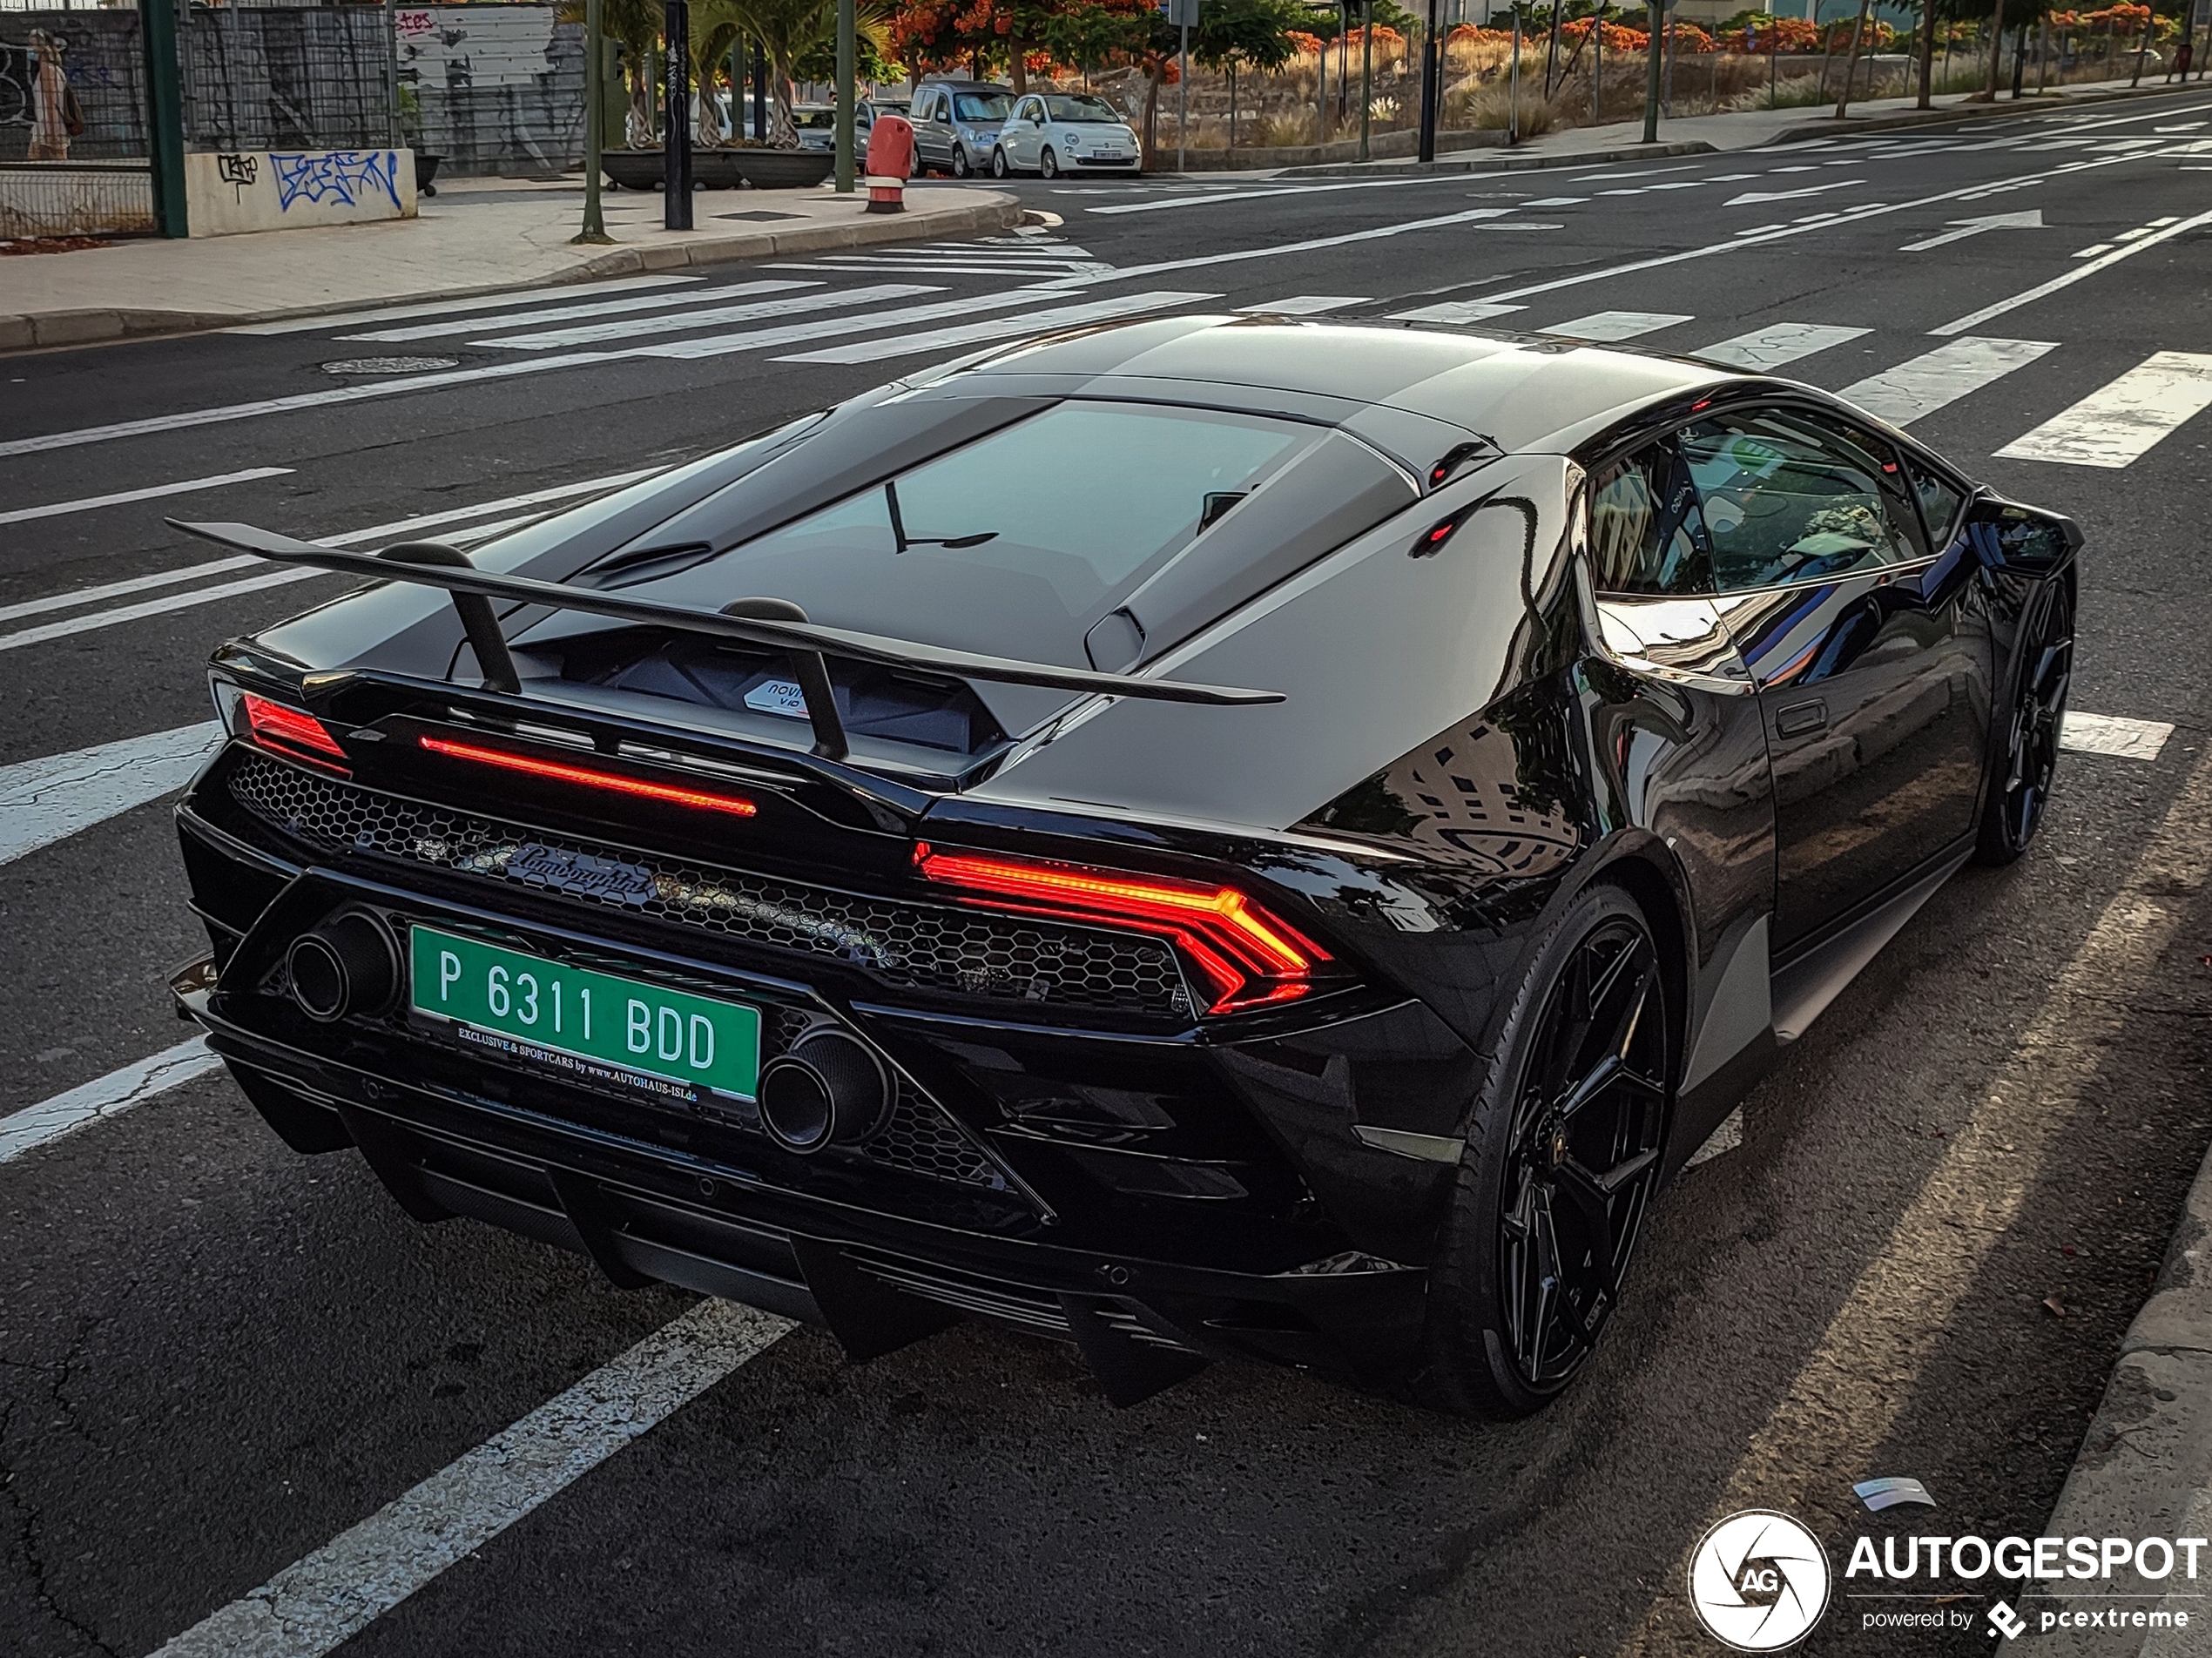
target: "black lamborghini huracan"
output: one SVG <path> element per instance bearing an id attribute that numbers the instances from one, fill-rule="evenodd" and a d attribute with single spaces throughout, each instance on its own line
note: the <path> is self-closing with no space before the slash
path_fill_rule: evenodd
<path id="1" fill-rule="evenodd" d="M 1964 859 L 2012 860 L 2034 835 L 2052 781 L 2069 673 L 2078 531 L 2067 519 L 1997 498 L 1910 439 L 1806 387 L 1629 352 L 1469 333 L 1221 316 L 1143 321 L 1052 337 L 917 375 L 507 536 L 471 558 L 434 543 L 344 554 L 236 524 L 183 526 L 228 547 L 383 580 L 216 654 L 212 689 L 233 736 L 179 811 L 185 860 L 213 950 L 175 989 L 271 1126 L 303 1153 L 355 1147 L 414 1217 L 473 1216 L 589 1255 L 617 1284 L 667 1281 L 825 1325 L 857 1360 L 974 1314 L 1074 1342 L 1115 1402 L 1134 1401 L 1220 1355 L 1260 1356 L 1460 1411 L 1528 1412 L 1576 1375 L 1617 1303 L 1649 1204 L 1768 1067 Z"/>

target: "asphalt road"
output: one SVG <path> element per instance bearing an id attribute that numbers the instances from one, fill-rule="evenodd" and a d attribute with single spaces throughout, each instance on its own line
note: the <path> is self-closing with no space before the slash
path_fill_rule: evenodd
<path id="1" fill-rule="evenodd" d="M 1757 334 L 1801 379 L 1865 394 L 1999 489 L 2071 512 L 2087 528 L 2074 709 L 2174 727 L 2152 758 L 2070 752 L 2044 837 L 2019 866 L 1955 878 L 1746 1103 L 1743 1145 L 1690 1171 L 1663 1204 L 1601 1358 L 1568 1399 L 1511 1428 L 1434 1418 L 1255 1366 L 1221 1365 L 1129 1412 L 1111 1411 L 1069 1352 L 1018 1334 L 966 1326 L 856 1369 L 819 1333 L 786 1333 L 351 1636 L 348 1654 L 1568 1654 L 1718 1650 L 1689 1622 L 1678 1573 L 1696 1536 L 1731 1507 L 1785 1508 L 1824 1531 L 2034 1533 L 2053 1502 L 2211 1133 L 2212 911 L 2202 874 L 2212 648 L 2202 536 L 2212 417 L 2196 413 L 2118 467 L 1997 455 L 2159 353 L 2212 354 L 2212 96 L 2189 94 L 2087 111 L 1653 164 L 1402 180 L 1023 183 L 1023 197 L 1065 222 L 1026 236 L 738 270 L 672 287 L 565 289 L 506 307 L 0 358 L 0 768 L 205 721 L 209 647 L 344 589 L 334 577 L 218 594 L 256 576 L 162 527 L 167 511 L 334 536 L 431 513 L 461 534 L 546 507 L 524 497 L 686 457 L 903 373 L 1073 314 L 1279 307 L 1355 317 L 1487 301 L 1498 327 L 1606 333 L 1683 353 Z M 146 1655 L 320 1549 L 685 1312 L 688 1297 L 608 1289 L 584 1263 L 466 1222 L 415 1227 L 353 1156 L 293 1156 L 215 1072 L 0 1165 L 0 1653 Z M 0 1112 L 33 1106 L 179 1042 L 164 971 L 199 951 L 163 798 L 0 863 Z M 1986 1634 L 1868 1636 L 1844 1601 L 1809 1650 L 1986 1650 Z M 1880 1473 L 1921 1478 L 1939 1510 L 1858 1514 L 1849 1484 Z M 38 517 L 31 509 L 278 467 L 282 473 Z M 434 357 L 439 368 L 334 374 L 332 362 Z M 557 321 L 531 313 L 628 299 L 651 303 Z M 418 1559 L 426 1528 L 392 1521 L 379 1535 Z"/>

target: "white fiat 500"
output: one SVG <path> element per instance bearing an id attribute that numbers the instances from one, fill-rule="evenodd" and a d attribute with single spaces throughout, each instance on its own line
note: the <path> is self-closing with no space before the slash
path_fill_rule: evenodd
<path id="1" fill-rule="evenodd" d="M 1141 151 L 1136 133 L 1106 99 L 1086 94 L 1030 94 L 1019 98 L 1001 130 L 991 157 L 991 174 L 1001 179 L 1015 172 L 1034 172 L 1049 179 L 1071 172 L 1096 170 L 1134 172 L 1141 169 Z"/>

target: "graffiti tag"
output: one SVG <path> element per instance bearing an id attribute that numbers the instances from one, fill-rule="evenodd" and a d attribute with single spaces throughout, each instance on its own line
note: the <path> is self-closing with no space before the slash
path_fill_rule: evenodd
<path id="1" fill-rule="evenodd" d="M 397 185 L 398 152 L 388 151 L 337 151 L 307 153 L 271 153 L 269 158 L 280 193 L 280 211 L 287 211 L 300 199 L 317 206 L 329 200 L 347 206 L 381 193 L 397 210 L 401 205 Z"/>

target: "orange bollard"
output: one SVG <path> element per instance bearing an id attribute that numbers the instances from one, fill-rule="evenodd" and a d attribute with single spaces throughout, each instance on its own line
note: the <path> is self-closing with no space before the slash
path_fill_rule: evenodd
<path id="1" fill-rule="evenodd" d="M 903 192 L 905 181 L 912 175 L 914 153 L 914 131 L 909 122 L 898 115 L 887 113 L 878 117 L 871 127 L 863 167 L 869 199 L 865 213 L 893 213 L 904 212 Z"/>

